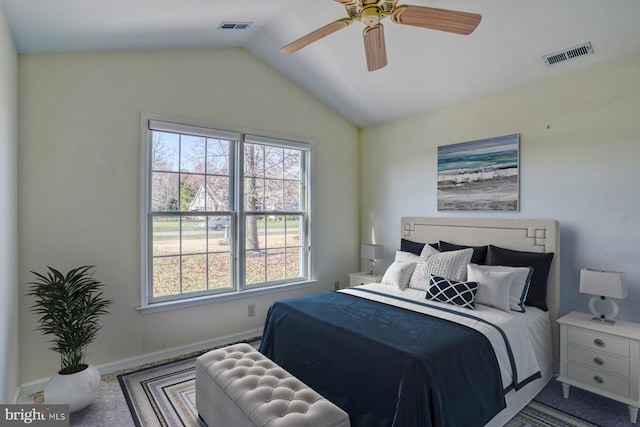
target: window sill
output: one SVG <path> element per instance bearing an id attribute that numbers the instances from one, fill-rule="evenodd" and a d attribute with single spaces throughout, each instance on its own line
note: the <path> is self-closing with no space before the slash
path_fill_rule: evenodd
<path id="1" fill-rule="evenodd" d="M 203 296 L 180 300 L 149 304 L 149 305 L 137 307 L 137 310 L 142 314 L 148 314 L 203 305 L 208 304 L 249 298 L 252 297 L 300 289 L 312 286 L 319 282 L 317 280 L 308 280 L 310 281 L 298 282 L 240 291 L 221 294 Z"/>

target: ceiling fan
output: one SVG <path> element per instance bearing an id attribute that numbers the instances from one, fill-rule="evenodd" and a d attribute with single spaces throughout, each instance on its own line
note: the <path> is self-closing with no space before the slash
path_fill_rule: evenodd
<path id="1" fill-rule="evenodd" d="M 374 71 L 387 65 L 386 51 L 383 26 L 380 22 L 385 18 L 390 16 L 392 21 L 399 24 L 408 25 L 448 32 L 463 35 L 470 35 L 478 25 L 481 19 L 481 15 L 477 14 L 427 7 L 407 5 L 396 6 L 397 0 L 333 0 L 344 5 L 349 17 L 340 19 L 322 27 L 281 48 L 282 53 L 292 53 L 334 32 L 346 27 L 356 20 L 361 21 L 365 26 L 363 34 L 368 71 Z"/>

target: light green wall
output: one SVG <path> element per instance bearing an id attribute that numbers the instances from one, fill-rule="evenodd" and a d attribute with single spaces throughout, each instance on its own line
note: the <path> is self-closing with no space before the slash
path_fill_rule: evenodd
<path id="1" fill-rule="evenodd" d="M 534 85 L 364 129 L 361 138 L 361 233 L 367 237 L 374 226 L 377 238 L 385 247 L 385 266 L 390 264 L 399 245 L 401 216 L 448 216 L 471 217 L 547 218 L 559 220 L 561 233 L 561 311 L 586 310 L 589 296 L 578 293 L 579 269 L 586 267 L 626 271 L 630 297 L 619 302 L 622 319 L 640 321 L 640 244 L 640 189 L 640 56 Z M 437 146 L 514 133 L 520 133 L 520 213 L 438 212 L 436 200 Z"/>
<path id="2" fill-rule="evenodd" d="M 0 198 L 2 205 L 0 212 L 0 272 L 0 403 L 12 403 L 18 382 L 18 265 L 17 166 L 17 55 L 2 8 L 0 7 Z"/>
<path id="3" fill-rule="evenodd" d="M 242 49 L 19 55 L 19 148 L 20 284 L 31 281 L 30 270 L 42 271 L 47 264 L 65 270 L 84 264 L 97 264 L 96 277 L 107 284 L 106 296 L 116 301 L 97 339 L 90 347 L 89 363 L 98 365 L 164 349 L 195 343 L 261 327 L 271 301 L 332 289 L 336 280 L 346 281 L 347 275 L 358 262 L 358 177 L 357 173 L 358 129 Z M 315 141 L 315 180 L 316 268 L 319 285 L 303 290 L 152 314 L 142 315 L 135 309 L 139 305 L 140 247 L 139 241 L 140 117 L 142 111 L 305 138 Z M 34 331 L 35 319 L 28 309 L 31 301 L 23 297 L 20 316 L 20 383 L 47 377 L 58 369 L 58 357 L 47 350 L 46 339 Z M 247 303 L 257 303 L 257 317 L 247 318 Z"/>

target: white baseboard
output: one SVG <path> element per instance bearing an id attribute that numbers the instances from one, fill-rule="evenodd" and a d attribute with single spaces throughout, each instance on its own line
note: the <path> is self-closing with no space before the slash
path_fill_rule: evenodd
<path id="1" fill-rule="evenodd" d="M 130 369 L 142 365 L 150 363 L 155 363 L 167 359 L 178 357 L 182 355 L 205 350 L 211 348 L 238 341 L 249 339 L 261 335 L 264 329 L 260 328 L 209 340 L 203 341 L 197 343 L 176 347 L 112 362 L 95 366 L 102 375 Z M 44 390 L 46 384 L 50 378 L 43 378 L 20 385 L 15 401 L 21 396 Z"/>

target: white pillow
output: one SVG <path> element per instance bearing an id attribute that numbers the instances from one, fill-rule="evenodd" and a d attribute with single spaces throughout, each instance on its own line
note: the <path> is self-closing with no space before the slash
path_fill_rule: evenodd
<path id="1" fill-rule="evenodd" d="M 528 291 L 533 269 L 532 267 L 519 267 L 497 266 L 475 265 L 475 268 L 483 271 L 506 272 L 512 274 L 512 280 L 510 294 L 510 309 L 519 312 L 525 312 L 524 302 L 526 298 Z"/>
<path id="2" fill-rule="evenodd" d="M 469 248 L 456 251 L 440 252 L 426 244 L 420 255 L 420 261 L 417 263 L 408 287 L 427 291 L 429 287 L 430 275 L 433 275 L 459 281 L 466 281 L 467 266 L 473 254 L 473 249 Z"/>
<path id="3" fill-rule="evenodd" d="M 392 285 L 397 287 L 402 291 L 407 286 L 417 263 L 410 261 L 395 261 L 386 271 L 381 281 L 382 284 Z"/>
<path id="4" fill-rule="evenodd" d="M 492 307 L 510 313 L 510 292 L 514 275 L 514 272 L 488 271 L 478 268 L 477 264 L 468 264 L 467 269 L 467 281 L 478 282 L 478 287 L 475 298 L 476 303 Z"/>
<path id="5" fill-rule="evenodd" d="M 412 262 L 416 263 L 420 261 L 420 256 L 413 254 L 415 253 L 400 251 L 402 250 L 397 250 L 396 252 L 395 261 L 406 262 Z"/>

